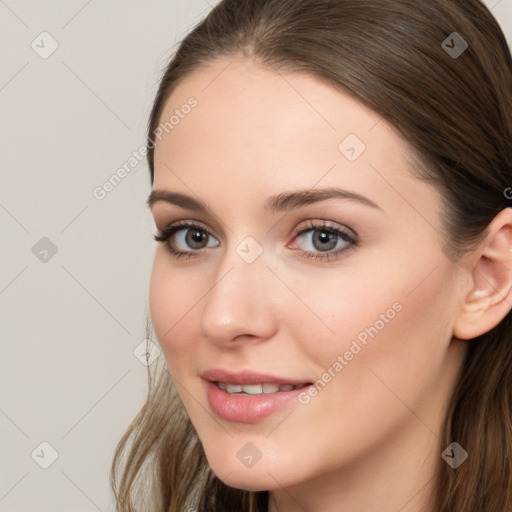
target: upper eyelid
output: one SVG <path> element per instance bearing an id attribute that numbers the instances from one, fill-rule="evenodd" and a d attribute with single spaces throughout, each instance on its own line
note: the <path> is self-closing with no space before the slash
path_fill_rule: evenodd
<path id="1" fill-rule="evenodd" d="M 206 231 L 210 234 L 212 234 L 212 230 L 202 222 L 194 220 L 180 220 L 165 225 L 158 231 L 164 232 L 170 229 L 177 230 L 198 227 Z"/>
<path id="2" fill-rule="evenodd" d="M 326 231 L 331 230 L 339 232 L 345 232 L 353 238 L 358 240 L 359 236 L 355 230 L 344 224 L 339 223 L 325 219 L 309 219 L 305 222 L 309 223 L 305 226 L 299 227 L 294 228 L 293 233 L 297 235 L 310 230 L 322 230 L 323 227 Z"/>
<path id="3" fill-rule="evenodd" d="M 312 219 L 308 219 L 299 223 L 299 226 L 305 222 L 309 224 L 294 228 L 291 232 L 295 233 L 313 229 L 321 229 L 321 228 L 345 231 L 347 230 L 354 234 L 355 238 L 359 235 L 354 230 L 346 225 L 337 222 L 319 218 L 314 218 Z M 158 231 L 164 231 L 172 228 L 183 229 L 197 226 L 212 234 L 211 228 L 202 222 L 197 220 L 179 220 L 163 225 L 165 226 Z"/>

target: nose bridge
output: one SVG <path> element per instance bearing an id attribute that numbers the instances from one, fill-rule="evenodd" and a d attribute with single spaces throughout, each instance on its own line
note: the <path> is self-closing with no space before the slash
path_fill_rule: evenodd
<path id="1" fill-rule="evenodd" d="M 274 327 L 273 309 L 271 305 L 271 291 L 268 286 L 269 271 L 266 266 L 263 248 L 253 237 L 246 237 L 238 245 L 227 248 L 218 265 L 209 291 L 206 296 L 201 316 L 201 323 L 203 334 L 208 338 L 218 343 L 229 342 L 235 338 L 244 335 L 261 338 L 270 336 Z"/>

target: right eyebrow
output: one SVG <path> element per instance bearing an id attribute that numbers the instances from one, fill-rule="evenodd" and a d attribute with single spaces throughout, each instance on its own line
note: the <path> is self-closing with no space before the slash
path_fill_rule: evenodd
<path id="1" fill-rule="evenodd" d="M 162 201 L 207 215 L 209 214 L 209 210 L 205 204 L 194 198 L 180 193 L 163 190 L 153 190 L 150 194 L 147 200 L 148 207 L 150 208 L 157 202 Z"/>

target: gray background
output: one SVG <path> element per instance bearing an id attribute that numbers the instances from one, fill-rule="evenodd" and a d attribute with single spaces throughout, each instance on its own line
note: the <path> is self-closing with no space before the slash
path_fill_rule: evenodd
<path id="1" fill-rule="evenodd" d="M 0 189 L 1 254 L 0 277 L 1 329 L 0 376 L 0 512 L 65 511 L 90 512 L 114 510 L 108 482 L 110 463 L 115 445 L 145 400 L 147 380 L 140 343 L 145 339 L 145 322 L 148 305 L 148 287 L 153 251 L 153 223 L 144 203 L 150 189 L 147 166 L 144 160 L 133 168 L 123 180 L 101 200 L 94 197 L 93 190 L 103 185 L 144 144 L 146 123 L 160 73 L 176 44 L 215 2 L 203 0 L 134 1 L 66 0 L 48 2 L 0 0 L 0 31 L 3 51 L 0 72 L 0 110 L 4 126 L 0 143 L 3 164 Z M 489 6 L 512 42 L 512 0 L 487 0 Z M 56 43 L 58 48 L 48 55 Z"/>

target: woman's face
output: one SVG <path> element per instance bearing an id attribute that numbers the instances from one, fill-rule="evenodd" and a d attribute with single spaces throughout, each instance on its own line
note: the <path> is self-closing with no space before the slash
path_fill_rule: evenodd
<path id="1" fill-rule="evenodd" d="M 230 486 L 254 490 L 289 488 L 331 475 L 388 465 L 402 451 L 411 457 L 410 471 L 419 471 L 413 465 L 430 450 L 438 461 L 437 441 L 443 413 L 453 388 L 465 347 L 450 340 L 462 289 L 453 264 L 442 250 L 439 191 L 414 177 L 409 146 L 382 119 L 344 93 L 309 75 L 273 72 L 243 58 L 216 61 L 188 76 L 172 93 L 163 112 L 155 156 L 154 195 L 150 208 L 159 231 L 181 222 L 167 243 L 159 242 L 155 254 L 150 293 L 152 319 L 161 348 L 180 395 L 216 475 Z M 189 197 L 175 205 L 171 193 Z M 186 254 L 177 258 L 168 247 Z M 203 211 L 195 208 L 196 201 L 205 206 Z"/>

